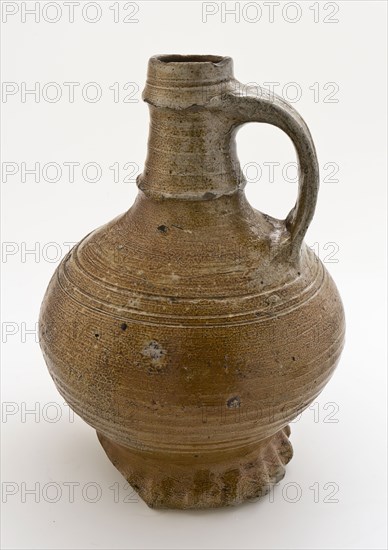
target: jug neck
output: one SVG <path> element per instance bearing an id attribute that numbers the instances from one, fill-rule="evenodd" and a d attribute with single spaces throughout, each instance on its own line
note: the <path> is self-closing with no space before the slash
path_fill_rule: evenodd
<path id="1" fill-rule="evenodd" d="M 143 173 L 138 178 L 137 185 L 145 194 L 157 198 L 170 198 L 190 200 L 207 200 L 233 193 L 244 185 L 243 179 L 236 154 L 234 138 L 231 134 L 230 121 L 221 108 L 218 99 L 235 85 L 232 60 L 228 57 L 208 56 L 183 56 L 172 55 L 152 57 L 149 62 L 147 81 L 142 98 L 149 104 L 150 114 L 150 127 L 147 157 Z"/>

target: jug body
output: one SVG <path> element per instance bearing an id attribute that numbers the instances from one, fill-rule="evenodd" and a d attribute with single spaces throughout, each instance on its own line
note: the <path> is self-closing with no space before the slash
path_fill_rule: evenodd
<path id="1" fill-rule="evenodd" d="M 318 184 L 317 162 L 311 137 L 301 117 L 283 102 L 242 95 L 233 74 L 230 58 L 162 56 L 151 59 L 144 97 L 151 107 L 151 125 L 147 163 L 138 181 L 139 194 L 131 209 L 87 236 L 71 250 L 58 267 L 47 289 L 40 314 L 40 341 L 45 360 L 59 392 L 78 415 L 95 428 L 108 457 L 150 507 L 203 508 L 232 505 L 264 495 L 284 474 L 292 453 L 289 425 L 321 392 L 338 363 L 344 340 L 344 314 L 338 291 L 322 263 L 302 241 L 314 211 Z M 250 121 L 274 123 L 288 133 L 296 146 L 300 167 L 300 189 L 297 203 L 285 221 L 275 219 L 252 208 L 244 195 L 244 180 L 236 157 L 234 135 L 240 125 Z"/>

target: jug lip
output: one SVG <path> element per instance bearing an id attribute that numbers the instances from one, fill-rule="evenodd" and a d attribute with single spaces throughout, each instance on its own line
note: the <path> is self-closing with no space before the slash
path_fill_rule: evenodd
<path id="1" fill-rule="evenodd" d="M 149 59 L 146 83 L 142 96 L 143 100 L 155 107 L 164 107 L 174 109 L 184 109 L 193 106 L 206 106 L 214 96 L 218 96 L 234 82 L 233 62 L 232 57 L 216 55 L 205 55 L 163 54 L 153 56 Z"/>
<path id="2" fill-rule="evenodd" d="M 163 54 L 153 56 L 149 59 L 148 66 L 147 83 L 156 86 L 162 86 L 173 87 L 211 85 L 226 81 L 234 78 L 233 71 L 233 61 L 231 57 L 216 55 L 197 55 Z"/>

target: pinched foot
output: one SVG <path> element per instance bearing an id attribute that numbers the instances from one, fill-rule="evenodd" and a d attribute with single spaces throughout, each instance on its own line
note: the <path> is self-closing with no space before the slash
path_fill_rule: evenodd
<path id="1" fill-rule="evenodd" d="M 153 508 L 193 509 L 232 506 L 248 500 L 255 500 L 267 494 L 273 485 L 280 481 L 285 476 L 285 465 L 291 460 L 293 452 L 289 440 L 290 428 L 287 426 L 274 435 L 251 448 L 242 456 L 230 456 L 226 453 L 176 455 L 137 451 L 124 447 L 110 440 L 101 434 L 97 434 L 104 449 L 111 461 L 148 505 Z"/>

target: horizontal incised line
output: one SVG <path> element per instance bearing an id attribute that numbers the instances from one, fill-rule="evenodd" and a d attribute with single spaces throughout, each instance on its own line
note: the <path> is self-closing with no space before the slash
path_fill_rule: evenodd
<path id="1" fill-rule="evenodd" d="M 192 328 L 198 328 L 197 324 L 186 324 L 190 321 L 205 322 L 209 320 L 217 320 L 222 322 L 213 324 L 206 323 L 206 328 L 213 326 L 225 326 L 240 325 L 263 322 L 274 318 L 283 316 L 308 303 L 317 293 L 321 287 L 326 277 L 325 271 L 321 267 L 317 271 L 317 276 L 301 293 L 294 296 L 290 299 L 269 310 L 264 309 L 259 310 L 244 311 L 240 313 L 198 316 L 176 315 L 170 315 L 162 313 L 152 313 L 128 307 L 117 306 L 103 300 L 80 288 L 71 281 L 65 267 L 62 272 L 57 272 L 58 283 L 63 292 L 74 302 L 91 311 L 97 311 L 108 316 L 119 319 L 128 314 L 140 317 L 140 319 L 132 319 L 133 322 L 153 324 L 152 317 L 155 319 L 154 324 L 159 324 Z M 196 303 L 202 304 L 206 301 L 222 301 L 226 302 L 238 299 L 242 301 L 252 300 L 276 293 L 277 288 L 256 295 L 246 296 L 217 297 L 207 298 L 180 298 L 180 304 L 190 303 L 192 306 Z M 161 301 L 161 297 L 132 292 L 125 289 L 104 283 L 101 287 L 114 292 L 119 291 L 129 293 L 133 299 L 148 301 Z M 98 307 L 93 307 L 80 301 L 72 294 L 68 290 L 61 280 L 61 276 L 80 294 L 99 305 L 107 307 L 111 311 Z M 84 271 L 86 275 L 91 277 L 100 284 L 101 280 Z M 320 275 L 321 283 L 314 288 Z M 169 298 L 165 297 L 164 302 L 170 305 Z M 282 290 L 293 283 L 290 283 L 278 289 Z M 290 303 L 297 301 L 288 307 L 283 307 Z M 299 298 L 309 296 L 304 301 Z M 257 317 L 258 312 L 263 317 Z M 239 317 L 244 319 L 235 321 Z M 246 318 L 253 315 L 252 319 Z M 221 321 L 230 321 L 224 323 Z M 78 268 L 82 271 L 78 264 Z"/>
<path id="2" fill-rule="evenodd" d="M 81 274 L 85 274 L 86 275 L 100 285 L 101 288 L 115 292 L 119 292 L 124 295 L 129 294 L 135 298 L 146 299 L 152 300 L 154 296 L 159 302 L 161 297 L 160 295 L 149 293 L 144 293 L 115 285 L 107 283 L 86 270 L 84 266 L 81 263 L 78 256 L 78 249 L 84 239 L 72 249 L 72 251 L 74 262 Z M 176 297 L 182 303 L 187 301 L 194 302 L 203 302 L 207 300 L 216 301 L 229 301 L 235 299 L 250 299 L 259 298 L 268 295 L 275 294 L 280 291 L 283 291 L 295 284 L 295 280 L 293 280 L 280 286 L 271 288 L 265 291 L 250 295 L 238 295 L 214 296 L 196 297 L 186 296 L 183 298 Z M 322 268 L 322 264 L 318 262 L 315 277 L 303 291 L 304 292 L 312 287 L 318 279 L 319 275 L 322 274 L 322 283 L 326 274 Z M 66 271 L 66 261 L 62 265 L 63 269 L 67 276 L 68 281 L 72 283 Z M 165 301 L 168 302 L 168 297 Z"/>

